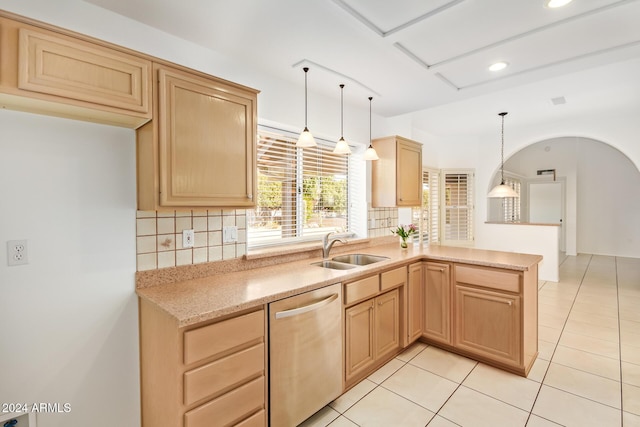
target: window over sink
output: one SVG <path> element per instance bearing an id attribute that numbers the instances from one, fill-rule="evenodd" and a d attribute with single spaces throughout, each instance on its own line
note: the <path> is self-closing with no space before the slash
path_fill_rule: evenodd
<path id="1" fill-rule="evenodd" d="M 249 248 L 279 244 L 289 244 L 306 240 L 314 240 L 330 231 L 350 232 L 349 191 L 350 173 L 349 168 L 350 156 L 336 154 L 332 152 L 335 142 L 324 141 L 320 138 L 315 138 L 318 146 L 304 149 L 296 147 L 297 135 L 286 131 L 260 125 L 258 131 L 257 154 L 257 202 L 255 210 L 247 210 L 247 240 Z"/>

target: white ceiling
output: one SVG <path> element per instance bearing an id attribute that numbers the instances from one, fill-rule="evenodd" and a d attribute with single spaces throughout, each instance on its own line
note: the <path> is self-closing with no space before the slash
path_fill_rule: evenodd
<path id="1" fill-rule="evenodd" d="M 624 67 L 640 57 L 640 0 L 576 0 L 561 9 L 548 9 L 541 0 L 181 0 L 85 0 L 89 2 L 216 51 L 263 72 L 302 86 L 304 82 L 302 67 L 309 66 L 309 90 L 339 96 L 338 84 L 345 83 L 345 102 L 365 107 L 368 95 L 376 98 L 376 114 L 389 117 L 430 108 L 514 89 L 522 97 L 544 94 L 550 98 L 591 91 L 602 92 L 622 84 L 614 74 L 591 72 L 587 78 L 580 77 L 586 72 L 611 67 Z M 620 92 L 626 94 L 631 84 L 637 90 L 640 86 L 640 75 L 619 70 L 628 83 Z M 511 65 L 501 72 L 489 72 L 488 66 L 499 59 Z M 557 82 L 566 82 L 566 89 Z M 495 126 L 496 118 L 489 125 Z"/>

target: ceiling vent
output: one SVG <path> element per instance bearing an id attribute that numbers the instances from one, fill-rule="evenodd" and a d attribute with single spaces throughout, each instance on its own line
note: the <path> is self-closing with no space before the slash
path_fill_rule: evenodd
<path id="1" fill-rule="evenodd" d="M 552 98 L 551 101 L 553 104 L 554 105 L 561 105 L 566 104 L 566 100 L 565 97 L 561 96 L 561 97 Z"/>

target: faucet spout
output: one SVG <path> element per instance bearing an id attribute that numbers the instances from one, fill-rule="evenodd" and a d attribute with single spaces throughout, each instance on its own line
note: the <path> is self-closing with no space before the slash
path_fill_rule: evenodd
<path id="1" fill-rule="evenodd" d="M 323 234 L 322 242 L 322 246 L 323 258 L 328 258 L 329 256 L 330 251 L 332 247 L 336 242 L 340 242 L 344 244 L 347 242 L 345 239 L 341 239 L 336 237 L 330 239 L 330 235 L 336 233 L 334 232 L 330 232 L 324 235 Z"/>

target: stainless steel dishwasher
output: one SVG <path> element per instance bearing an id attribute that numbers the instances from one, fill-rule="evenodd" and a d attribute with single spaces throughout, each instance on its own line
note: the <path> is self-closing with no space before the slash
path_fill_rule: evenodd
<path id="1" fill-rule="evenodd" d="M 341 284 L 335 284 L 323 288 L 277 301 L 269 305 L 269 352 L 270 426 L 275 427 L 294 427 L 340 395 L 342 391 L 343 358 L 342 343 L 342 291 Z"/>

